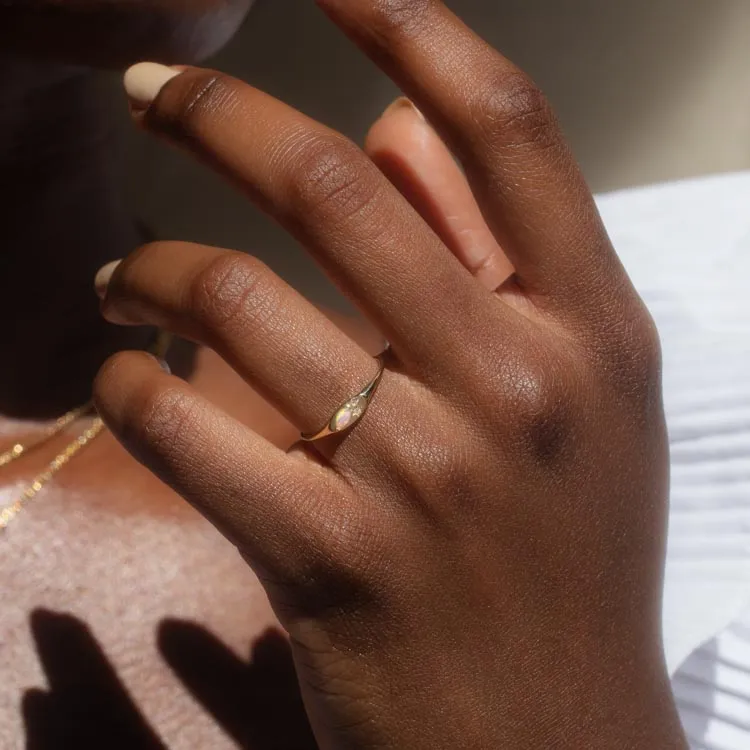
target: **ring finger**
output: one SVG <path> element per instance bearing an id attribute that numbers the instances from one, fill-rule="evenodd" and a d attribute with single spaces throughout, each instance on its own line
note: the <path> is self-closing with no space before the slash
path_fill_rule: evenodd
<path id="1" fill-rule="evenodd" d="M 373 380 L 378 368 L 372 357 L 260 261 L 241 253 L 187 243 L 166 242 L 147 245 L 116 266 L 105 267 L 97 278 L 97 288 L 103 299 L 103 313 L 112 323 L 159 326 L 213 348 L 269 401 L 283 412 L 303 433 L 316 433 L 342 404 Z"/>

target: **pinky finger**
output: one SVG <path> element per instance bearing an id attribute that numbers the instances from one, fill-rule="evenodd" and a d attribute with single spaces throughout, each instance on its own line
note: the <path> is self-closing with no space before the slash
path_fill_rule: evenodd
<path id="1" fill-rule="evenodd" d="M 366 140 L 365 151 L 387 177 L 406 198 L 470 272 L 490 291 L 497 290 L 513 273 L 513 267 L 484 220 L 468 182 L 441 138 L 412 103 L 407 98 L 398 98 L 373 125 Z"/>
<path id="2" fill-rule="evenodd" d="M 187 383 L 164 372 L 153 356 L 140 352 L 123 352 L 110 359 L 98 374 L 94 390 L 97 409 L 115 436 L 132 455 L 195 507 L 238 548 L 259 574 L 294 583 L 308 574 L 307 567 L 316 561 L 311 551 L 322 546 L 315 532 L 320 526 L 320 499 L 330 500 L 333 515 L 340 511 L 335 505 L 334 477 L 323 467 L 300 456 L 290 456 L 209 403 Z"/>

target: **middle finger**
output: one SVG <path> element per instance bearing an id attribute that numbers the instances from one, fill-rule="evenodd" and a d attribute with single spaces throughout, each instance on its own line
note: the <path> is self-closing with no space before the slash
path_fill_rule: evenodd
<path id="1" fill-rule="evenodd" d="M 140 64 L 126 74 L 126 86 L 135 107 L 145 110 L 139 117 L 147 128 L 187 147 L 234 181 L 304 244 L 345 292 L 350 295 L 390 342 L 403 364 L 436 364 L 435 352 L 453 349 L 469 335 L 476 337 L 476 323 L 498 314 L 498 307 L 405 199 L 358 147 L 341 135 L 313 121 L 279 101 L 235 79 L 211 71 L 189 69 L 181 74 L 154 64 Z"/>

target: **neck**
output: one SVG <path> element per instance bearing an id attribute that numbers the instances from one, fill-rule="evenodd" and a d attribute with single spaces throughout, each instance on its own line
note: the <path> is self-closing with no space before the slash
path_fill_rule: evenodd
<path id="1" fill-rule="evenodd" d="M 0 415 L 45 419 L 89 399 L 92 378 L 104 359 L 119 348 L 143 345 L 149 333 L 142 330 L 117 329 L 102 321 L 91 282 L 97 269 L 107 261 L 127 255 L 140 241 L 139 233 L 118 192 L 117 130 L 92 76 L 82 71 L 0 59 L 0 224 L 2 231 L 0 258 Z"/>

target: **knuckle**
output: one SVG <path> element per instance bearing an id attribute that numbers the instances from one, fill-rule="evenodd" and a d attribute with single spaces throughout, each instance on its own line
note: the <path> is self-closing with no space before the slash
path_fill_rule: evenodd
<path id="1" fill-rule="evenodd" d="M 306 141 L 298 156 L 298 160 L 291 171 L 293 175 L 291 188 L 293 205 L 297 211 L 314 211 L 319 214 L 333 218 L 338 222 L 357 216 L 362 216 L 373 203 L 378 191 L 378 185 L 365 159 L 356 145 L 341 137 L 325 135 Z"/>
<path id="2" fill-rule="evenodd" d="M 183 391 L 173 387 L 166 387 L 148 383 L 143 385 L 135 397 L 132 412 L 134 417 L 133 432 L 132 436 L 139 444 L 148 446 L 150 451 L 160 457 L 183 455 L 190 451 L 195 437 L 199 433 L 202 411 L 200 404 Z"/>
<path id="3" fill-rule="evenodd" d="M 636 339 L 636 348 L 640 362 L 644 365 L 643 370 L 648 375 L 660 381 L 663 357 L 661 339 L 655 321 L 649 312 L 644 307 L 642 311 Z"/>
<path id="4" fill-rule="evenodd" d="M 452 504 L 470 496 L 471 479 L 476 476 L 470 453 L 467 449 L 470 442 L 466 439 L 460 440 L 441 440 L 435 439 L 422 446 L 420 463 L 414 465 L 417 469 L 416 474 L 410 478 L 414 486 L 423 488 L 427 497 L 449 498 Z"/>
<path id="5" fill-rule="evenodd" d="M 159 254 L 164 248 L 174 243 L 167 241 L 154 241 L 143 244 L 133 251 L 129 255 L 124 261 L 123 266 L 128 269 L 135 268 L 142 263 L 144 259 L 150 256 Z"/>
<path id="6" fill-rule="evenodd" d="M 630 327 L 632 332 L 630 336 L 629 354 L 637 367 L 645 373 L 651 373 L 660 368 L 662 356 L 660 337 L 655 323 L 650 313 L 643 303 L 638 303 L 632 317 Z"/>
<path id="7" fill-rule="evenodd" d="M 606 368 L 607 374 L 614 378 L 621 391 L 641 400 L 644 395 L 658 398 L 661 390 L 662 352 L 660 337 L 655 322 L 644 304 L 639 300 L 623 314 L 619 322 L 613 329 L 607 349 Z"/>
<path id="8" fill-rule="evenodd" d="M 451 422 L 451 428 L 447 431 L 444 419 L 428 418 L 423 414 L 415 420 L 407 418 L 398 429 L 392 432 L 393 440 L 379 448 L 383 465 L 390 468 L 389 475 L 405 498 L 418 503 L 431 518 L 442 518 L 446 512 L 452 516 L 456 506 L 469 507 L 475 494 L 477 479 L 482 476 L 478 462 L 479 453 L 473 430 L 461 418 Z"/>
<path id="9" fill-rule="evenodd" d="M 100 368 L 96 376 L 93 388 L 98 405 L 103 399 L 106 401 L 106 395 L 119 389 L 122 382 L 128 371 L 128 352 L 118 352 L 109 357 Z"/>
<path id="10" fill-rule="evenodd" d="M 320 498 L 318 519 L 313 514 L 308 533 L 308 552 L 304 564 L 297 563 L 294 569 L 283 572 L 281 577 L 291 589 L 297 610 L 307 610 L 306 614 L 318 617 L 327 612 L 360 609 L 371 606 L 386 595 L 384 571 L 395 554 L 384 522 L 374 513 L 364 512 L 361 506 L 355 508 L 353 502 L 361 502 L 363 498 L 352 498 L 352 504 L 343 505 L 338 494 L 333 501 Z M 334 518 L 331 512 L 332 506 L 343 510 Z"/>
<path id="11" fill-rule="evenodd" d="M 129 254 L 118 267 L 108 287 L 107 296 L 109 300 L 121 297 L 137 296 L 137 292 L 140 282 L 141 275 L 139 271 L 143 265 L 147 265 L 150 258 L 160 253 L 166 245 L 172 244 L 167 242 L 157 241 L 141 245 Z"/>
<path id="12" fill-rule="evenodd" d="M 480 86 L 471 106 L 471 116 L 490 145 L 503 150 L 531 145 L 541 148 L 558 146 L 561 141 L 556 119 L 551 106 L 546 97 L 527 75 L 518 70 L 508 71 L 504 65 L 501 70 L 490 74 L 487 83 Z"/>
<path id="13" fill-rule="evenodd" d="M 375 0 L 375 2 L 360 4 L 360 24 L 362 28 L 366 29 L 368 34 L 385 41 L 401 37 L 411 36 L 415 30 L 421 26 L 426 16 L 436 5 L 435 0 Z"/>
<path id="14" fill-rule="evenodd" d="M 586 389 L 578 386 L 570 362 L 556 362 L 549 358 L 543 363 L 524 363 L 517 366 L 506 382 L 504 397 L 500 400 L 504 409 L 512 418 L 508 421 L 511 442 L 526 456 L 530 456 L 538 463 L 548 465 L 555 464 L 565 456 L 572 442 L 575 423 L 577 396 Z"/>
<path id="15" fill-rule="evenodd" d="M 155 377 L 138 378 L 137 383 L 133 383 L 132 371 L 133 357 L 140 356 L 132 352 L 120 352 L 109 358 L 101 368 L 94 384 L 94 395 L 98 410 L 116 421 L 118 436 L 134 454 L 150 466 L 175 456 L 182 455 L 191 448 L 199 429 L 202 403 L 178 387 L 164 384 L 163 378 Z M 125 394 L 117 397 L 113 412 L 113 397 L 117 394 Z"/>
<path id="16" fill-rule="evenodd" d="M 238 104 L 236 81 L 230 76 L 212 71 L 197 71 L 191 73 L 185 85 L 178 90 L 173 96 L 167 88 L 167 96 L 157 98 L 156 105 L 149 109 L 146 116 L 149 124 L 174 136 L 199 136 L 205 123 L 213 118 L 217 113 L 230 114 Z"/>
<path id="17" fill-rule="evenodd" d="M 278 285 L 274 284 L 272 271 L 258 259 L 238 253 L 223 253 L 212 260 L 195 275 L 188 288 L 188 306 L 195 318 L 203 325 L 212 330 L 263 325 L 276 314 L 280 303 Z"/>
<path id="18" fill-rule="evenodd" d="M 330 566 L 336 572 L 336 576 L 350 582 L 356 590 L 364 592 L 370 591 L 378 577 L 377 573 L 383 562 L 385 550 L 389 547 L 383 525 L 377 522 L 368 514 L 361 514 L 361 518 L 351 519 L 345 524 L 340 523 L 335 536 L 331 537 L 328 547 L 328 558 L 326 567 Z"/>

